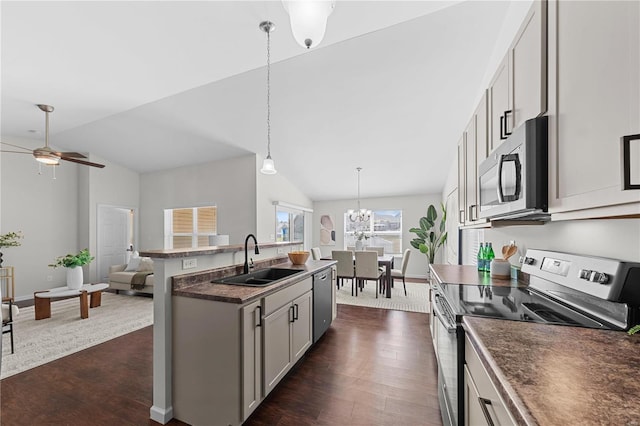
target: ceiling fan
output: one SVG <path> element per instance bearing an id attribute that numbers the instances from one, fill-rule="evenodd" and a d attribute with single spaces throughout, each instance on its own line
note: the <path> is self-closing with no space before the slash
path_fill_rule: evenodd
<path id="1" fill-rule="evenodd" d="M 60 160 L 68 161 L 84 165 L 101 168 L 106 167 L 102 164 L 86 161 L 81 158 L 88 158 L 82 154 L 75 152 L 58 152 L 49 147 L 49 113 L 53 112 L 54 107 L 48 105 L 38 104 L 38 108 L 45 112 L 46 117 L 45 126 L 45 146 L 33 150 L 5 142 L 0 142 L 5 145 L 20 149 L 25 151 L 2 150 L 1 152 L 25 154 L 31 153 L 35 158 L 39 162 L 46 165 L 58 165 Z"/>

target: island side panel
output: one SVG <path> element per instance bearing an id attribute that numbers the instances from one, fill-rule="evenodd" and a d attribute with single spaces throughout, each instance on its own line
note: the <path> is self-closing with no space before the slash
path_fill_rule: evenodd
<path id="1" fill-rule="evenodd" d="M 241 421 L 241 370 L 242 366 L 241 343 L 241 305 L 186 297 L 173 297 L 173 405 L 175 418 L 190 424 L 227 425 L 239 425 Z"/>

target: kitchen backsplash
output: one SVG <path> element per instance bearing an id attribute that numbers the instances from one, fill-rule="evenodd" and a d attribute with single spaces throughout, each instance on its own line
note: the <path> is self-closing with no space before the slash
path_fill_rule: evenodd
<path id="1" fill-rule="evenodd" d="M 513 263 L 517 262 L 519 256 L 524 254 L 528 248 L 535 248 L 569 252 L 586 255 L 606 257 L 630 261 L 640 261 L 640 219 L 609 219 L 607 220 L 584 220 L 553 222 L 538 226 L 519 226 L 490 229 L 467 229 L 462 231 L 462 262 L 467 265 L 475 264 L 478 241 L 487 241 L 492 242 L 496 256 L 500 257 L 500 248 L 510 241 L 514 241 L 518 247 L 518 255 L 514 255 L 511 259 Z"/>

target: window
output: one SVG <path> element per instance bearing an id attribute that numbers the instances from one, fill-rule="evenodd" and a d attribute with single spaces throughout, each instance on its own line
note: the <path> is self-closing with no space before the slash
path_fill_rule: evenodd
<path id="1" fill-rule="evenodd" d="M 277 206 L 276 211 L 276 242 L 291 241 L 304 241 L 304 213 L 301 211 L 297 211 L 293 209 Z"/>
<path id="2" fill-rule="evenodd" d="M 209 246 L 209 235 L 217 235 L 217 207 L 213 206 L 172 209 L 165 209 L 165 248 L 194 248 L 198 247 Z"/>
<path id="3" fill-rule="evenodd" d="M 371 216 L 370 220 L 362 223 L 352 222 L 349 218 L 346 212 L 344 216 L 345 230 L 344 234 L 345 248 L 349 246 L 355 246 L 356 237 L 354 234 L 358 231 L 364 232 L 365 236 L 367 237 L 364 241 L 365 246 L 380 246 L 384 247 L 385 254 L 402 254 L 402 210 L 373 210 Z"/>

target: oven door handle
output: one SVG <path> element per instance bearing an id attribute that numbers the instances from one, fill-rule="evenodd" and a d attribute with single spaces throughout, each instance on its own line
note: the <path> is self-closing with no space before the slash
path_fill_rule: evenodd
<path id="1" fill-rule="evenodd" d="M 454 333 L 456 332 L 456 328 L 455 324 L 452 325 L 448 320 L 439 307 L 438 302 L 439 295 L 435 295 L 435 302 L 437 302 L 433 304 L 434 308 L 434 313 L 435 315 L 446 329 L 448 333 Z"/>

